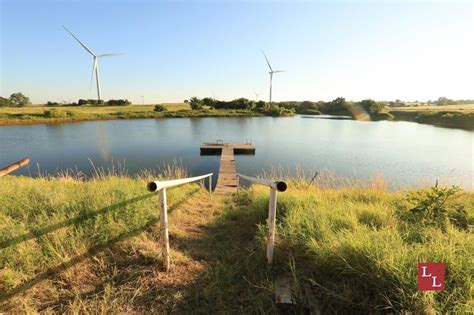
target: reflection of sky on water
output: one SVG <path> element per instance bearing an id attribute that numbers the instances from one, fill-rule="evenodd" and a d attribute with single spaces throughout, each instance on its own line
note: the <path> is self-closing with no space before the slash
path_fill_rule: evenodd
<path id="1" fill-rule="evenodd" d="M 101 158 L 103 162 L 109 162 L 110 160 L 110 151 L 108 143 L 108 138 L 107 131 L 103 124 L 99 121 L 96 126 L 96 132 L 97 142 L 96 140 L 97 145 L 97 149 Z"/>
<path id="2" fill-rule="evenodd" d="M 368 179 L 378 174 L 395 183 L 410 184 L 423 182 L 433 183 L 438 179 L 473 188 L 473 173 L 472 154 L 474 139 L 474 133 L 462 130 L 448 129 L 406 122 L 366 122 L 343 120 L 306 119 L 301 117 L 287 118 L 199 118 L 127 120 L 84 122 L 67 124 L 0 127 L 0 165 L 6 165 L 28 155 L 31 160 L 30 166 L 14 173 L 35 175 L 37 162 L 42 171 L 53 172 L 60 169 L 76 167 L 86 173 L 92 172 L 89 157 L 96 166 L 110 167 L 110 161 L 125 161 L 130 174 L 142 168 L 157 168 L 174 160 L 181 160 L 191 174 L 196 175 L 208 172 L 217 172 L 219 156 L 199 156 L 199 145 L 203 142 L 221 139 L 227 142 L 243 142 L 250 138 L 256 147 L 256 156 L 237 156 L 237 168 L 242 173 L 255 174 L 280 166 L 293 172 L 298 165 L 311 177 L 315 170 L 331 169 L 341 175 Z"/>

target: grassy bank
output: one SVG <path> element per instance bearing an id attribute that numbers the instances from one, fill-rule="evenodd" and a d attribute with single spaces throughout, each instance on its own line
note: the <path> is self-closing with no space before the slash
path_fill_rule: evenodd
<path id="1" fill-rule="evenodd" d="M 466 105 L 426 106 L 421 106 L 399 107 L 388 110 L 388 114 L 392 116 L 389 120 L 409 121 L 443 127 L 454 128 L 458 128 L 468 130 L 474 130 L 474 104 L 465 104 Z"/>
<path id="2" fill-rule="evenodd" d="M 415 313 L 449 312 L 464 313 L 472 309 L 472 257 L 474 239 L 470 228 L 474 222 L 474 193 L 436 190 L 429 192 L 388 192 L 380 185 L 341 185 L 337 187 L 309 184 L 303 181 L 290 181 L 288 192 L 279 194 L 277 216 L 278 224 L 275 263 L 273 268 L 267 268 L 265 257 L 265 222 L 268 206 L 268 188 L 256 186 L 244 190 L 236 197 L 211 197 L 198 185 L 188 185 L 168 190 L 172 270 L 168 274 L 161 271 L 161 255 L 156 196 L 145 191 L 146 177 L 132 179 L 122 177 L 104 176 L 84 182 L 68 178 L 36 179 L 8 176 L 0 179 L 0 312 L 43 311 L 62 312 L 128 312 L 263 313 L 275 312 L 273 280 L 282 275 L 290 277 L 296 302 L 295 312 L 300 313 L 314 307 L 313 300 L 324 313 L 410 312 Z M 416 291 L 416 263 L 437 261 L 447 263 L 446 291 L 434 293 Z"/>
<path id="3" fill-rule="evenodd" d="M 468 130 L 474 130 L 474 112 L 464 111 L 435 110 L 434 110 L 391 110 L 389 114 L 393 115 L 393 120 L 410 121 L 443 127 L 454 128 L 458 128 Z"/>
<path id="4" fill-rule="evenodd" d="M 154 105 L 105 106 L 101 107 L 91 106 L 44 107 L 42 106 L 30 106 L 17 108 L 5 107 L 0 107 L 0 125 L 16 125 L 27 124 L 50 123 L 56 123 L 80 121 L 101 120 L 126 119 L 155 118 L 162 118 L 166 117 L 170 118 L 195 117 L 235 117 L 262 116 L 259 113 L 245 110 L 215 110 L 209 109 L 195 110 L 191 110 L 188 104 L 165 104 L 166 111 L 158 112 L 153 111 Z"/>

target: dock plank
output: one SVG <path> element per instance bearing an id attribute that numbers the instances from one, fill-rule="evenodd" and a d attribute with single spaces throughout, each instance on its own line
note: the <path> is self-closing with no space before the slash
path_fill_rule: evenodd
<path id="1" fill-rule="evenodd" d="M 237 192 L 238 181 L 236 173 L 236 168 L 234 154 L 234 147 L 230 145 L 224 145 L 221 150 L 221 155 L 219 171 L 219 175 L 215 192 L 217 194 L 228 194 Z"/>
<path id="2" fill-rule="evenodd" d="M 236 193 L 238 188 L 238 179 L 236 171 L 235 154 L 255 154 L 255 147 L 251 144 L 247 143 L 245 144 L 223 143 L 219 143 L 203 143 L 200 148 L 201 154 L 205 155 L 210 154 L 221 154 L 220 158 L 219 173 L 216 187 L 214 191 L 217 194 L 227 195 L 228 194 Z"/>

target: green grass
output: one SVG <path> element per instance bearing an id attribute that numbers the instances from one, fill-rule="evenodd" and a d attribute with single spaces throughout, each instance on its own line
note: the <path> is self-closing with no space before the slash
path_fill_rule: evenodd
<path id="1" fill-rule="evenodd" d="M 430 313 L 434 310 L 438 313 L 465 313 L 473 310 L 472 254 L 474 250 L 474 238 L 472 232 L 474 221 L 474 193 L 465 193 L 453 198 L 450 203 L 463 206 L 467 213 L 467 220 L 471 230 L 452 225 L 447 219 L 445 231 L 435 226 L 421 223 L 423 219 L 417 218 L 412 225 L 402 218 L 411 205 L 402 192 L 388 192 L 382 189 L 371 188 L 305 189 L 292 189 L 278 196 L 279 243 L 278 262 L 286 265 L 287 271 L 294 276 L 294 288 L 299 305 L 305 305 L 304 285 L 309 286 L 325 313 L 411 312 L 415 314 Z M 442 262 L 447 265 L 446 291 L 435 293 L 417 291 L 417 262 Z M 249 203 L 255 210 L 263 208 L 268 196 L 267 189 L 256 187 L 248 192 Z M 457 216 L 447 204 L 450 219 Z M 429 215 L 423 213 L 422 218 Z"/>
<path id="2" fill-rule="evenodd" d="M 64 176 L 60 178 L 32 178 L 8 176 L 0 178 L 0 312 L 36 312 L 81 313 L 96 312 L 129 313 L 159 312 L 194 313 L 275 313 L 273 280 L 287 275 L 292 279 L 295 313 L 306 312 L 312 307 L 307 298 L 309 292 L 324 313 L 400 313 L 465 313 L 473 309 L 472 254 L 474 247 L 472 228 L 474 221 L 474 194 L 469 192 L 456 193 L 444 203 L 432 192 L 414 194 L 407 191 L 388 192 L 381 184 L 363 185 L 352 183 L 309 186 L 304 180 L 289 180 L 288 192 L 278 194 L 277 237 L 274 267 L 268 268 L 265 256 L 265 221 L 268 209 L 268 188 L 257 186 L 241 190 L 238 196 L 221 198 L 217 196 L 210 197 L 204 189 L 194 183 L 168 190 L 172 269 L 168 274 L 161 270 L 161 254 L 156 195 L 146 192 L 145 185 L 150 175 L 134 178 L 111 176 L 99 171 L 93 179 L 83 181 Z M 430 261 L 447 263 L 446 292 L 417 292 L 416 263 Z M 433 205 L 419 219 L 410 209 L 429 197 Z M 433 214 L 443 214 L 446 209 L 445 217 L 428 220 Z M 172 170 L 164 177 L 174 177 Z"/>
<path id="3" fill-rule="evenodd" d="M 76 121 L 98 120 L 119 119 L 128 119 L 176 117 L 176 118 L 187 117 L 220 117 L 249 116 L 260 116 L 261 114 L 255 112 L 244 110 L 213 110 L 209 109 L 197 110 L 191 110 L 188 104 L 183 103 L 181 104 L 164 104 L 167 110 L 162 112 L 157 112 L 153 111 L 154 105 L 105 106 L 100 107 L 94 106 L 82 106 L 54 107 L 32 106 L 14 108 L 0 107 L 0 125 L 28 124 L 43 123 L 56 123 Z"/>

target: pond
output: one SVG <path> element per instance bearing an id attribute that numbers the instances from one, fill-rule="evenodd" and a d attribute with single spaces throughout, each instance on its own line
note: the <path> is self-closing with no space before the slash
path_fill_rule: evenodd
<path id="1" fill-rule="evenodd" d="M 39 168 L 43 172 L 52 173 L 66 169 L 77 169 L 87 174 L 94 172 L 91 162 L 97 167 L 111 167 L 112 163 L 124 164 L 130 174 L 145 168 L 157 168 L 173 161 L 180 161 L 192 176 L 211 172 L 218 173 L 219 156 L 200 156 L 200 143 L 221 139 L 227 142 L 245 142 L 248 138 L 256 148 L 256 154 L 252 156 L 236 156 L 237 171 L 249 175 L 261 174 L 263 170 L 268 172 L 279 166 L 294 174 L 298 168 L 311 177 L 315 171 L 330 170 L 339 175 L 365 180 L 381 175 L 389 182 L 391 187 L 432 183 L 437 180 L 462 186 L 468 189 L 473 189 L 473 156 L 474 132 L 443 128 L 408 122 L 364 122 L 351 120 L 315 119 L 305 116 L 287 118 L 256 117 L 250 118 L 186 118 L 96 121 L 46 125 L 0 126 L 0 168 L 27 156 L 32 160 L 29 166 L 16 171 L 15 175 L 37 176 Z"/>

